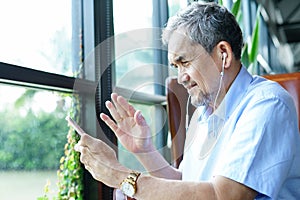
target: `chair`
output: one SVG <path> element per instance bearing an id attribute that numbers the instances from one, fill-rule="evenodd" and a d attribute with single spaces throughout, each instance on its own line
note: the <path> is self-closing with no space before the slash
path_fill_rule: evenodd
<path id="1" fill-rule="evenodd" d="M 185 88 L 177 82 L 177 78 L 173 77 L 168 77 L 166 80 L 166 86 L 167 90 L 166 93 L 167 99 L 168 121 L 169 129 L 171 134 L 172 142 L 172 148 L 171 146 L 173 165 L 176 167 L 178 167 L 182 159 L 184 149 L 185 133 L 185 123 L 186 105 L 188 97 L 188 94 Z M 300 72 L 293 73 L 270 75 L 265 75 L 264 77 L 270 80 L 276 81 L 290 93 L 296 105 L 298 115 L 299 123 L 299 132 L 300 130 Z M 193 106 L 189 106 L 189 113 L 192 113 L 195 108 Z M 191 114 L 188 115 L 191 116 Z"/>
<path id="2" fill-rule="evenodd" d="M 172 142 L 171 151 L 172 149 L 172 158 L 174 167 L 178 167 L 182 159 L 184 147 L 185 135 L 185 124 L 186 108 L 188 96 L 187 90 L 183 86 L 177 82 L 177 78 L 173 77 L 168 77 L 166 80 L 166 84 L 167 92 L 166 90 L 167 101 L 168 121 L 169 129 L 171 134 Z M 196 107 L 189 105 L 190 110 L 189 111 L 189 117 L 191 114 Z"/>
<path id="3" fill-rule="evenodd" d="M 264 77 L 270 80 L 276 81 L 277 82 L 284 88 L 289 92 L 293 99 L 295 103 L 298 116 L 298 120 L 299 130 L 300 132 L 300 72 L 296 72 L 294 73 L 279 74 L 271 75 L 265 75 Z"/>

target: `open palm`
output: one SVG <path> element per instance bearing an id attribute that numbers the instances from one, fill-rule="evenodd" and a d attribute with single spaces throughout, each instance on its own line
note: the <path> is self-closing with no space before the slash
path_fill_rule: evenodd
<path id="1" fill-rule="evenodd" d="M 100 114 L 101 119 L 109 126 L 116 135 L 123 146 L 129 151 L 135 153 L 145 153 L 151 150 L 152 148 L 151 131 L 140 111 L 136 111 L 122 96 L 118 96 L 115 92 L 111 96 L 112 102 L 108 101 L 106 102 L 106 106 L 108 109 L 113 119 L 112 119 L 107 115 L 103 113 Z"/>

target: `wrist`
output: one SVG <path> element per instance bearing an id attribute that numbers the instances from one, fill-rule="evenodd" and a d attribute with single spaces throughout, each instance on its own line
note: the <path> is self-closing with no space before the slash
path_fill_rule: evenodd
<path id="1" fill-rule="evenodd" d="M 128 176 L 128 175 L 131 171 L 131 170 L 121 165 L 120 166 L 116 166 L 112 168 L 111 168 L 110 172 L 108 172 L 106 173 L 111 175 L 110 178 L 110 184 L 106 184 L 109 186 L 113 188 L 119 188 L 120 184 L 124 178 Z"/>
<path id="2" fill-rule="evenodd" d="M 152 142 L 144 149 L 144 153 L 151 153 L 156 151 L 156 147 L 154 146 Z"/>
<path id="3" fill-rule="evenodd" d="M 136 171 L 132 171 L 126 176 L 128 177 L 124 178 L 120 184 L 120 189 L 126 197 L 127 196 L 133 198 L 134 196 L 137 192 L 138 188 L 137 183 L 138 179 L 141 174 L 141 173 Z"/>

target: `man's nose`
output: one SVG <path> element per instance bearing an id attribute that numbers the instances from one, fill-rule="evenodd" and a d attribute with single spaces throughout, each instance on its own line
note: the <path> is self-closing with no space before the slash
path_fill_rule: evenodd
<path id="1" fill-rule="evenodd" d="M 178 72 L 177 80 L 179 84 L 182 84 L 190 80 L 190 76 L 185 72 L 180 70 Z"/>

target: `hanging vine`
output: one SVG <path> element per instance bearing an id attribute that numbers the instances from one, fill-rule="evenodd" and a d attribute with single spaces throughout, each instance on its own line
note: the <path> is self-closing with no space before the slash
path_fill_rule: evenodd
<path id="1" fill-rule="evenodd" d="M 83 174 L 83 170 L 79 158 L 80 158 L 80 154 L 74 150 L 74 146 L 79 141 L 79 137 L 74 130 L 70 127 L 67 137 L 67 142 L 64 148 L 64 156 L 61 157 L 60 162 L 60 167 L 57 173 L 58 177 L 58 189 L 59 187 L 58 196 L 58 200 L 79 200 L 83 199 L 83 179 L 82 181 Z M 74 112 L 70 112 L 70 116 L 77 121 L 79 121 L 79 117 L 80 105 L 79 97 L 73 96 Z"/>
<path id="2" fill-rule="evenodd" d="M 58 184 L 57 182 L 58 190 L 57 197 L 53 197 L 54 200 L 83 200 L 83 169 L 80 162 L 80 154 L 74 150 L 74 146 L 79 141 L 79 137 L 71 126 L 68 131 L 67 138 L 67 142 L 64 147 L 64 154 L 60 160 L 60 165 L 58 171 L 57 170 Z M 79 120 L 80 102 L 78 97 L 75 94 L 73 97 L 73 105 L 69 115 L 78 122 Z M 50 182 L 48 181 L 44 188 L 44 193 L 43 197 L 36 198 L 38 200 L 49 200 L 49 196 L 50 190 L 49 191 Z"/>

